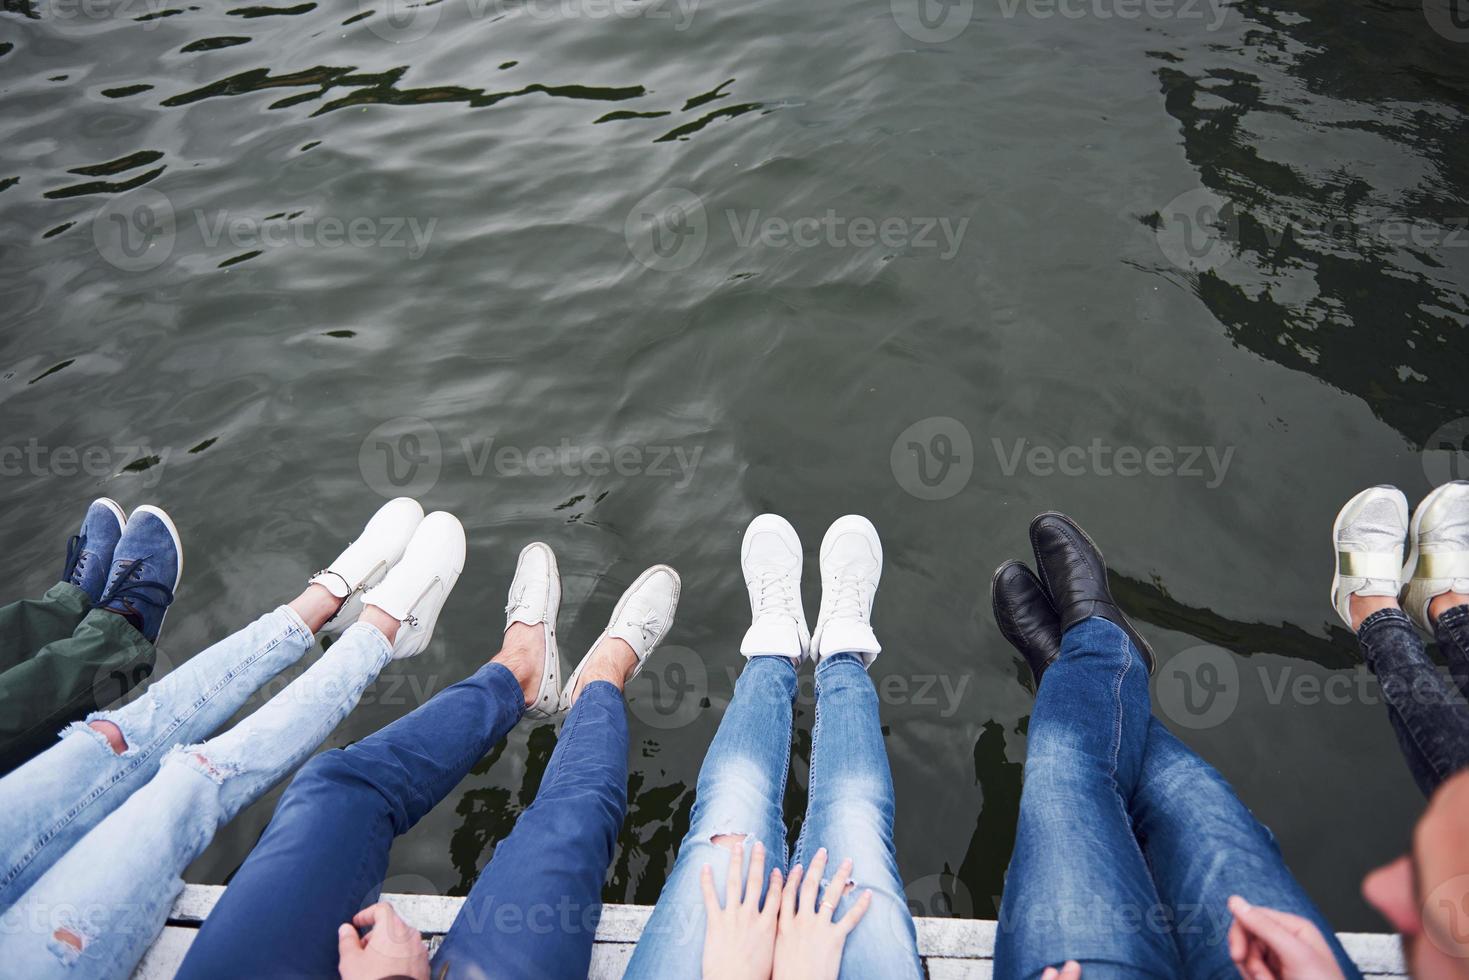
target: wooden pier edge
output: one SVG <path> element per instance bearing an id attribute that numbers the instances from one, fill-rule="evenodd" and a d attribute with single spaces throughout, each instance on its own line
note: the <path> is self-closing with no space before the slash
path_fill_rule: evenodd
<path id="1" fill-rule="evenodd" d="M 920 918 L 916 920 L 920 951 L 930 980 L 990 980 L 997 925 L 995 921 L 945 918 Z M 222 886 L 186 885 L 171 913 L 168 925 L 135 971 L 133 980 L 171 980 L 197 931 L 224 890 Z M 589 980 L 619 980 L 651 911 L 651 906 L 607 905 L 598 928 Z M 1342 933 L 1338 937 L 1369 980 L 1404 977 L 1405 973 L 1399 938 L 1394 934 Z M 434 945 L 450 927 L 464 899 L 429 895 L 392 894 L 383 896 L 409 922 L 429 936 Z"/>

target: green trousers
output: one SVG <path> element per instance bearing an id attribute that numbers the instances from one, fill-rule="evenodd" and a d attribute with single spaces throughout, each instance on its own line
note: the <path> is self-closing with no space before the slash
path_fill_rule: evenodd
<path id="1" fill-rule="evenodd" d="M 0 775 L 6 774 L 54 743 L 60 728 L 110 704 L 150 675 L 155 662 L 155 647 L 121 616 L 92 608 L 90 598 L 83 591 L 64 581 L 52 587 L 42 599 L 21 601 L 0 608 L 0 730 Z"/>

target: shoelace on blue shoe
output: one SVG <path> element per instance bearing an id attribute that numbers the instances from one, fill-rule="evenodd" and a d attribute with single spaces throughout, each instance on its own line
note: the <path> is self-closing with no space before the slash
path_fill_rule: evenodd
<path id="1" fill-rule="evenodd" d="M 83 534 L 72 535 L 68 542 L 67 553 L 62 580 L 80 587 L 84 566 L 89 555 L 85 550 L 85 538 Z"/>
<path id="2" fill-rule="evenodd" d="M 99 604 L 105 605 L 118 600 L 131 612 L 136 612 L 133 602 L 142 602 L 160 608 L 166 608 L 174 599 L 174 593 L 170 587 L 159 582 L 137 578 L 143 568 L 143 559 L 135 559 L 124 563 L 115 575 Z"/>

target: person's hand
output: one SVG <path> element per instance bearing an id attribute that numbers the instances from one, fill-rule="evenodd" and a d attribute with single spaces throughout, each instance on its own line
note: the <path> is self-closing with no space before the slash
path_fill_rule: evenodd
<path id="1" fill-rule="evenodd" d="M 1068 961 L 1059 968 L 1055 967 L 1046 967 L 1041 976 L 1041 980 L 1080 980 L 1082 973 L 1081 965 L 1076 961 Z"/>
<path id="2" fill-rule="evenodd" d="M 740 841 L 733 849 L 727 874 L 725 902 L 722 908 L 714 885 L 712 869 L 707 863 L 702 869 L 701 880 L 707 923 L 703 954 L 703 980 L 771 980 L 782 881 L 780 869 L 772 869 L 763 909 L 760 902 L 766 853 L 763 844 L 756 842 L 751 851 L 748 885 L 742 875 L 744 844 Z"/>
<path id="3" fill-rule="evenodd" d="M 852 860 L 844 860 L 824 894 L 820 896 L 822 875 L 828 862 L 825 848 L 817 852 L 806 872 L 797 864 L 791 871 L 782 896 L 775 948 L 773 980 L 836 980 L 846 939 L 871 906 L 872 894 L 870 890 L 864 892 L 840 920 L 833 921 L 833 914 L 840 899 L 851 887 Z"/>
<path id="4" fill-rule="evenodd" d="M 1228 934 L 1230 954 L 1244 980 L 1345 980 L 1332 950 L 1318 928 L 1310 920 L 1293 914 L 1251 905 L 1240 896 L 1231 896 L 1228 905 L 1235 918 Z"/>
<path id="5" fill-rule="evenodd" d="M 402 920 L 390 904 L 380 902 L 359 912 L 350 923 L 343 924 L 339 929 L 339 971 L 343 980 L 381 980 L 406 977 L 412 980 L 429 980 L 429 955 L 420 933 Z M 372 929 L 365 938 L 359 938 L 358 927 Z"/>

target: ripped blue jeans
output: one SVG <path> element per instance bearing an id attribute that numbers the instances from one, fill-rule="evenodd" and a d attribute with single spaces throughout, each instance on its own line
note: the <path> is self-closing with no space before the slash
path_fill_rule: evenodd
<path id="1" fill-rule="evenodd" d="M 165 754 L 175 746 L 202 741 L 237 712 L 254 692 L 285 668 L 297 662 L 315 642 L 312 633 L 290 608 L 282 606 L 201 652 L 153 682 L 144 695 L 121 709 L 96 713 L 64 729 L 59 742 L 0 780 L 0 913 L 10 908 L 81 838 L 154 777 Z M 115 723 L 128 746 L 122 754 L 115 753 L 101 734 L 87 725 L 93 720 Z"/>
<path id="2" fill-rule="evenodd" d="M 812 739 L 808 808 L 799 839 L 788 863 L 782 804 L 789 764 L 797 670 L 786 657 L 757 656 L 749 660 L 701 769 L 688 833 L 626 972 L 625 980 L 701 976 L 706 920 L 700 881 L 702 867 L 710 865 L 718 894 L 723 895 L 730 852 L 713 842 L 716 837 L 739 836 L 765 844 L 768 869 L 798 863 L 808 866 L 819 847 L 828 849 L 830 874 L 845 857 L 853 859 L 856 888 L 843 897 L 834 916 L 840 919 L 865 888 L 873 892 L 873 905 L 844 946 L 840 971 L 843 980 L 916 980 L 922 976 L 914 926 L 897 867 L 893 837 L 894 791 L 880 725 L 876 689 L 857 656 L 839 653 L 824 660 L 816 669 L 817 707 Z M 747 875 L 751 849 L 746 848 L 744 871 Z"/>
<path id="3" fill-rule="evenodd" d="M 376 628 L 358 623 L 291 684 L 228 732 L 200 744 L 175 746 L 163 752 L 156 773 L 52 863 L 50 867 L 0 919 L 0 960 L 9 974 L 33 979 L 102 980 L 129 976 L 159 934 L 182 887 L 181 873 L 208 846 L 218 828 L 300 766 L 354 706 L 391 658 L 391 645 Z M 126 739 L 130 728 L 119 723 Z"/>

